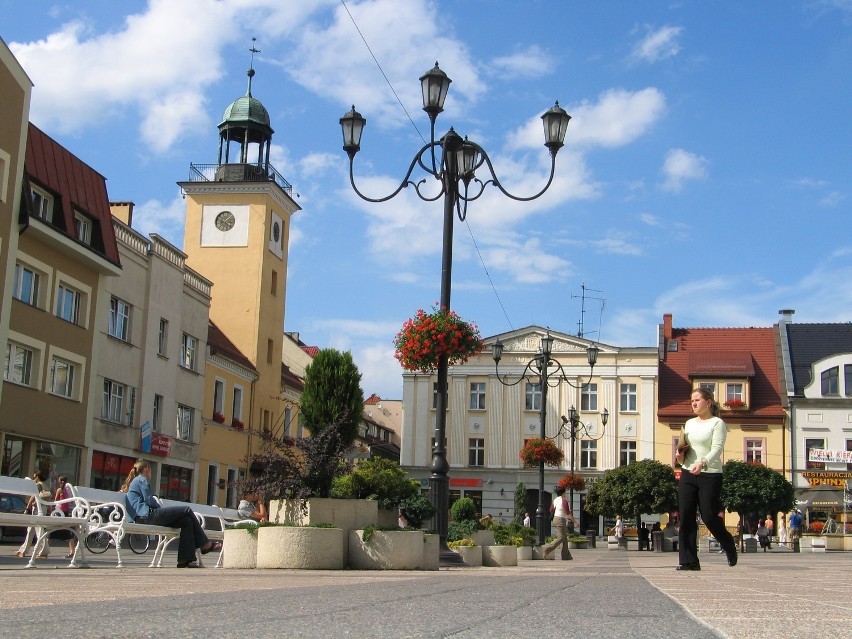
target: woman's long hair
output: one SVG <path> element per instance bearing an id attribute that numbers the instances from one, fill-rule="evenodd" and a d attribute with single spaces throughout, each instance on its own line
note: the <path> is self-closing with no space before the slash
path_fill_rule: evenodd
<path id="1" fill-rule="evenodd" d="M 698 393 L 706 400 L 710 402 L 711 406 L 711 415 L 715 417 L 720 417 L 720 407 L 719 403 L 715 400 L 713 392 L 709 390 L 705 387 L 699 387 L 694 389 L 693 390 L 693 394 Z"/>
<path id="2" fill-rule="evenodd" d="M 137 461 L 129 472 L 127 477 L 119 490 L 122 492 L 128 492 L 130 484 L 133 480 L 143 472 L 146 468 L 150 468 L 150 463 L 144 460 Z"/>

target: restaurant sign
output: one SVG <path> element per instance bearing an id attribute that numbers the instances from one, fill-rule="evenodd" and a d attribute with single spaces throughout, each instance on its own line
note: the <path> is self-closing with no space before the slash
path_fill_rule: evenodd
<path id="1" fill-rule="evenodd" d="M 852 450 L 840 450 L 818 449 L 813 448 L 809 450 L 808 459 L 809 462 L 840 463 L 852 463 Z"/>
<path id="2" fill-rule="evenodd" d="M 844 488 L 846 481 L 852 479 L 852 472 L 844 471 L 806 471 L 801 474 L 808 482 L 811 487 L 823 486 L 827 486 L 839 488 Z"/>

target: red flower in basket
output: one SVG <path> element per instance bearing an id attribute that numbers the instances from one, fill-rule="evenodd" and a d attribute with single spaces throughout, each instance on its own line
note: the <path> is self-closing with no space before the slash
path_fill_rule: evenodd
<path id="1" fill-rule="evenodd" d="M 218 412 L 214 412 L 213 417 L 213 421 L 217 422 L 218 423 L 224 423 L 225 419 L 224 415 L 222 413 Z"/>
<path id="2" fill-rule="evenodd" d="M 563 462 L 564 455 L 561 449 L 552 441 L 548 439 L 534 438 L 526 441 L 519 455 L 525 466 L 530 467 L 538 466 L 543 462 L 545 466 L 557 467 Z"/>
<path id="3" fill-rule="evenodd" d="M 742 399 L 738 398 L 731 398 L 726 401 L 725 404 L 728 408 L 745 408 L 745 403 Z"/>
<path id="4" fill-rule="evenodd" d="M 585 487 L 585 479 L 580 475 L 568 472 L 562 477 L 557 484 L 559 487 L 563 487 L 566 490 L 571 490 L 582 491 Z"/>
<path id="5" fill-rule="evenodd" d="M 238 419 L 234 418 L 232 422 L 231 426 L 237 430 L 244 430 L 245 426 L 243 422 Z"/>
<path id="6" fill-rule="evenodd" d="M 428 314 L 420 308 L 414 317 L 406 321 L 394 340 L 396 358 L 405 370 L 429 372 L 437 368 L 439 359 L 443 355 L 448 355 L 450 364 L 460 364 L 466 362 L 471 356 L 480 353 L 484 347 L 478 328 L 475 324 L 464 321 L 453 311 L 445 309 L 435 311 L 433 306 L 433 312 Z"/>

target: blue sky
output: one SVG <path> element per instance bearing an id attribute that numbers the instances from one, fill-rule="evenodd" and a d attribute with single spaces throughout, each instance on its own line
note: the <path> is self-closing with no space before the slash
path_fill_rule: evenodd
<path id="1" fill-rule="evenodd" d="M 0 33 L 34 81 L 31 121 L 107 177 L 110 199 L 136 202 L 134 226 L 182 245 L 184 203 L 175 182 L 187 179 L 189 164 L 216 162 L 218 124 L 225 106 L 245 93 L 252 37 L 257 37 L 253 93 L 269 110 L 274 130 L 272 164 L 293 184 L 302 210 L 292 222 L 285 328 L 312 345 L 351 350 L 361 370 L 364 393 L 401 398 L 401 370 L 393 357 L 392 339 L 405 319 L 439 300 L 442 206 L 419 201 L 410 188 L 385 205 L 363 202 L 351 190 L 338 120 L 353 104 L 368 121 L 354 170 L 360 190 L 376 198 L 393 191 L 429 132 L 417 79 L 437 62 L 453 81 L 437 134 L 452 128 L 485 147 L 505 188 L 519 195 L 532 195 L 545 183 L 550 159 L 543 143 L 539 116 L 557 100 L 573 116 L 551 190 L 535 202 L 516 204 L 491 186 L 455 227 L 453 308 L 488 336 L 534 324 L 576 335 L 581 317 L 581 285 L 590 289 L 583 325 L 588 337 L 619 346 L 654 346 L 663 313 L 673 313 L 675 326 L 771 326 L 782 308 L 796 309 L 795 322 L 852 321 L 852 0 L 611 2 L 515 0 L 229 0 L 41 2 L 0 1 Z"/>

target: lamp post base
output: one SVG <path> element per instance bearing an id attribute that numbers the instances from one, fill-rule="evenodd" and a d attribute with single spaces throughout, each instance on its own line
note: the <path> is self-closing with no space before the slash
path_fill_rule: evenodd
<path id="1" fill-rule="evenodd" d="M 446 547 L 442 547 L 439 551 L 439 567 L 469 567 L 469 564 L 465 563 L 460 554 Z"/>

